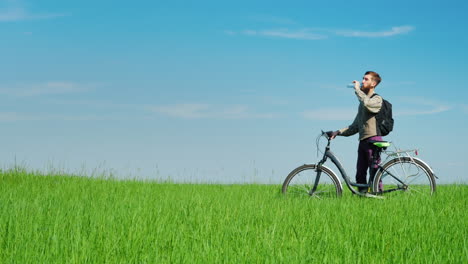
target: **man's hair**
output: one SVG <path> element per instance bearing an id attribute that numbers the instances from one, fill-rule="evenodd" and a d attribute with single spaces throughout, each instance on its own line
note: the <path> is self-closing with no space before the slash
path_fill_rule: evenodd
<path id="1" fill-rule="evenodd" d="M 379 74 L 373 71 L 368 71 L 364 74 L 367 75 L 371 75 L 374 81 L 376 81 L 376 86 L 381 82 L 381 78 Z"/>

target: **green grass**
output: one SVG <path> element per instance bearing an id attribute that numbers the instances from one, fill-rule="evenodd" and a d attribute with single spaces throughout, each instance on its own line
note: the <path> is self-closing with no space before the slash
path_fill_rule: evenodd
<path id="1" fill-rule="evenodd" d="M 4 263 L 145 263 L 193 263 L 254 263 L 303 263 L 307 262 L 350 263 L 466 263 L 468 254 L 467 243 L 467 185 L 452 185 L 438 186 L 437 195 L 431 197 L 413 198 L 403 195 L 382 200 L 356 197 L 347 194 L 340 199 L 319 200 L 288 198 L 280 195 L 280 185 L 226 185 L 180 184 L 117 180 L 53 175 L 45 176 L 20 170 L 0 171 L 0 261 Z"/>

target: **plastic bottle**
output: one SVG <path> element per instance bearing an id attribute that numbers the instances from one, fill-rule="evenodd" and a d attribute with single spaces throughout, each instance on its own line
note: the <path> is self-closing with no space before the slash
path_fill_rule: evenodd
<path id="1" fill-rule="evenodd" d="M 350 88 L 354 89 L 355 88 L 355 84 L 353 83 L 349 83 L 351 84 L 346 84 L 348 85 L 345 87 Z M 362 86 L 362 84 L 359 85 Z"/>

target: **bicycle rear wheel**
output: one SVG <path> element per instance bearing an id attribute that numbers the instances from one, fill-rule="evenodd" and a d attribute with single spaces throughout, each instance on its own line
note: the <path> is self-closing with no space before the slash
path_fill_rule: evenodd
<path id="1" fill-rule="evenodd" d="M 282 187 L 282 193 L 288 196 L 298 196 L 318 198 L 335 197 L 341 196 L 342 192 L 342 186 L 336 175 L 328 168 L 322 165 L 320 171 L 315 164 L 305 164 L 293 170 L 286 178 Z"/>
<path id="2" fill-rule="evenodd" d="M 398 193 L 398 191 L 403 191 L 411 195 L 432 195 L 436 190 L 435 178 L 430 168 L 423 162 L 418 159 L 407 157 L 399 157 L 391 160 L 383 165 L 376 175 L 373 184 L 373 191 L 376 193 L 383 194 Z"/>

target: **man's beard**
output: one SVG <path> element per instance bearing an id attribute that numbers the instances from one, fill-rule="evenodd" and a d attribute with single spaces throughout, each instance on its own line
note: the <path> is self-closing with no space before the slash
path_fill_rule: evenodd
<path id="1" fill-rule="evenodd" d="M 361 86 L 361 91 L 362 91 L 367 94 L 370 90 L 372 88 L 369 84 L 369 86 L 363 86 L 365 85 Z"/>

